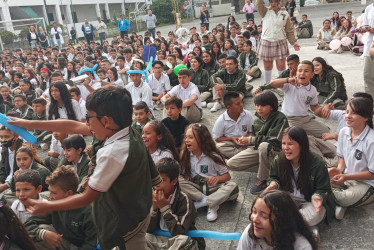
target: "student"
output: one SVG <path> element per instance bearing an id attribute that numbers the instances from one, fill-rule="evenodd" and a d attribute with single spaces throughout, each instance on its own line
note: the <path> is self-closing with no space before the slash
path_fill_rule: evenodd
<path id="1" fill-rule="evenodd" d="M 181 69 L 178 73 L 178 79 L 180 84 L 174 87 L 166 95 L 162 97 L 161 101 L 165 103 L 169 99 L 175 96 L 176 97 L 180 98 L 183 102 L 181 113 L 187 119 L 191 122 L 197 122 L 201 120 L 202 116 L 202 111 L 200 95 L 198 88 L 195 84 L 191 82 L 191 75 L 188 69 Z"/>
<path id="2" fill-rule="evenodd" d="M 13 98 L 10 91 L 9 87 L 5 85 L 1 85 L 3 86 L 0 86 L 0 93 L 3 98 L 3 100 L 10 102 L 8 103 L 13 103 Z"/>
<path id="3" fill-rule="evenodd" d="M 97 241 L 96 231 L 91 214 L 91 206 L 67 211 L 58 211 L 50 213 L 47 217 L 38 217 L 34 216 L 25 222 L 25 226 L 29 232 L 30 235 L 37 241 L 36 246 L 40 249 L 91 249 L 95 248 Z M 52 201 L 56 201 L 73 197 L 76 193 L 78 186 L 78 177 L 73 167 L 68 165 L 59 167 L 46 179 L 50 189 L 49 198 Z"/>
<path id="4" fill-rule="evenodd" d="M 109 249 L 118 246 L 129 249 L 147 249 L 144 236 L 146 231 L 149 219 L 148 215 L 152 204 L 152 186 L 158 185 L 161 181 L 153 162 L 142 141 L 139 134 L 131 127 L 132 108 L 131 95 L 127 90 L 111 86 L 104 86 L 96 91 L 87 98 L 87 124 L 71 121 L 52 121 L 29 123 L 22 120 L 15 122 L 19 125 L 41 129 L 57 129 L 87 135 L 93 135 L 100 140 L 106 140 L 104 145 L 97 154 L 95 171 L 88 181 L 88 186 L 82 194 L 78 194 L 66 199 L 47 202 L 33 202 L 32 213 L 41 214 L 50 211 L 75 209 L 88 206 L 93 201 L 93 217 L 98 233 L 99 242 L 102 248 Z M 122 107 L 119 110 L 113 107 Z M 106 210 L 110 207 L 110 211 Z"/>
<path id="5" fill-rule="evenodd" d="M 72 135 L 62 141 L 62 147 L 64 151 L 64 158 L 60 161 L 59 166 L 66 165 L 72 165 L 77 174 L 79 178 L 79 182 L 82 182 L 82 179 L 88 175 L 89 164 L 90 160 L 85 151 L 86 147 L 86 143 L 83 137 L 79 135 Z"/>
<path id="6" fill-rule="evenodd" d="M 166 71 L 170 81 L 170 85 L 173 87 L 178 85 L 179 84 L 178 77 L 174 72 L 174 68 L 177 64 L 177 59 L 174 54 L 169 54 L 167 57 L 168 62 L 170 63 L 172 67 L 167 69 L 167 71 Z"/>
<path id="7" fill-rule="evenodd" d="M 163 73 L 163 69 L 164 65 L 162 61 L 154 61 L 152 65 L 152 69 L 153 73 L 149 77 L 149 86 L 151 87 L 152 91 L 152 99 L 156 108 L 161 108 L 161 110 L 164 106 L 161 101 L 161 98 L 171 89 L 170 82 L 168 75 L 165 73 Z"/>
<path id="8" fill-rule="evenodd" d="M 50 149 L 47 154 L 48 155 L 44 160 L 44 162 L 47 168 L 52 172 L 53 172 L 56 167 L 57 167 L 60 160 L 63 159 L 64 155 L 64 151 L 62 147 L 62 141 L 68 137 L 67 133 L 60 132 L 56 132 L 56 131 L 52 133 L 52 138 L 51 142 Z"/>
<path id="9" fill-rule="evenodd" d="M 226 166 L 224 157 L 218 149 L 206 126 L 202 124 L 191 124 L 186 128 L 185 135 L 185 140 L 182 146 L 180 156 L 180 161 L 182 168 L 180 181 L 181 189 L 193 200 L 196 208 L 208 206 L 207 220 L 211 222 L 217 220 L 219 205 L 228 200 L 236 200 L 239 192 L 237 184 L 229 181 L 231 177 Z"/>
<path id="10" fill-rule="evenodd" d="M 226 39 L 225 42 L 224 50 L 223 53 L 224 53 L 228 56 L 232 56 L 235 57 L 237 56 L 237 52 L 235 46 L 235 40 L 230 39 Z"/>
<path id="11" fill-rule="evenodd" d="M 238 244 L 237 250 L 258 249 L 290 249 L 317 250 L 318 246 L 312 234 L 299 211 L 296 205 L 287 192 L 272 190 L 260 194 L 254 201 L 252 205 L 249 217 L 251 222 L 244 230 Z"/>
<path id="12" fill-rule="evenodd" d="M 43 98 L 39 97 L 41 98 L 37 98 L 32 101 L 32 107 L 34 112 L 32 115 L 32 120 L 46 120 L 46 109 L 47 101 Z M 46 148 L 49 144 L 51 140 L 51 133 L 50 131 L 42 130 L 33 130 L 32 133 L 37 139 L 38 142 L 43 149 L 46 150 Z"/>
<path id="13" fill-rule="evenodd" d="M 16 250 L 21 249 L 36 250 L 33 240 L 29 237 L 28 233 L 23 224 L 17 217 L 13 211 L 8 205 L 0 203 L 0 245 L 3 250 Z"/>
<path id="14" fill-rule="evenodd" d="M 16 175 L 14 182 L 15 194 L 17 199 L 13 202 L 11 207 L 13 211 L 17 216 L 20 221 L 24 224 L 32 215 L 26 210 L 30 206 L 27 199 L 43 200 L 40 195 L 40 193 L 42 190 L 42 182 L 40 174 L 37 170 L 31 169 L 25 169 Z"/>
<path id="15" fill-rule="evenodd" d="M 165 106 L 167 117 L 165 118 L 161 121 L 169 130 L 173 136 L 175 140 L 175 144 L 178 149 L 181 147 L 184 136 L 185 129 L 191 122 L 187 119 L 181 114 L 183 105 L 183 103 L 181 99 L 177 97 L 172 97 L 165 102 Z"/>
<path id="16" fill-rule="evenodd" d="M 133 82 L 129 82 L 125 87 L 125 89 L 129 91 L 131 94 L 133 106 L 137 103 L 141 101 L 145 102 L 149 108 L 152 114 L 153 114 L 152 90 L 149 85 L 142 80 L 142 74 L 138 73 L 132 73 L 130 74 L 130 78 Z M 133 68 L 136 70 L 140 70 L 142 69 Z"/>
<path id="17" fill-rule="evenodd" d="M 116 68 L 115 67 L 111 67 L 106 71 L 107 81 L 103 80 L 101 81 L 102 85 L 113 85 L 121 87 L 125 87 L 125 86 L 122 80 L 119 76 Z"/>
<path id="18" fill-rule="evenodd" d="M 33 110 L 31 106 L 29 104 L 28 106 L 27 100 L 25 96 L 20 94 L 18 94 L 14 96 L 14 100 L 15 108 L 14 108 L 10 111 L 15 111 L 20 114 L 20 118 L 30 120 L 32 119 Z"/>
<path id="19" fill-rule="evenodd" d="M 216 72 L 220 69 L 219 66 L 219 65 L 214 59 L 210 51 L 204 51 L 202 57 L 203 61 L 202 68 L 206 70 L 208 72 L 209 76 L 209 78 Z"/>
<path id="20" fill-rule="evenodd" d="M 331 183 L 338 186 L 334 191 L 334 195 L 338 205 L 335 211 L 335 217 L 340 220 L 344 217 L 345 212 L 348 207 L 355 207 L 369 203 L 374 201 L 373 189 L 374 183 L 374 163 L 373 154 L 374 148 L 373 114 L 373 102 L 367 98 L 360 97 L 356 97 L 348 101 L 345 117 L 347 126 L 340 131 L 339 136 L 337 153 L 339 157 L 338 168 L 329 168 L 329 174 L 331 178 Z"/>
<path id="21" fill-rule="evenodd" d="M 191 82 L 195 84 L 198 88 L 200 92 L 200 98 L 202 102 L 202 106 L 206 106 L 206 100 L 212 95 L 209 91 L 210 86 L 209 85 L 209 73 L 202 67 L 203 65 L 203 61 L 200 57 L 196 56 L 190 60 L 191 68 L 189 69 L 191 76 Z"/>
<path id="22" fill-rule="evenodd" d="M 309 20 L 308 19 L 306 14 L 303 14 L 302 17 L 302 21 L 299 23 L 298 24 L 296 28 L 297 33 L 297 37 L 300 38 L 309 38 L 313 36 L 313 26 L 311 21 Z"/>
<path id="23" fill-rule="evenodd" d="M 21 94 L 25 96 L 27 101 L 27 104 L 31 106 L 32 104 L 32 100 L 33 100 L 38 97 L 30 81 L 31 80 L 25 79 L 20 80 L 19 85 L 21 92 L 22 90 Z"/>
<path id="24" fill-rule="evenodd" d="M 335 210 L 335 199 L 331 189 L 330 180 L 326 165 L 322 158 L 316 154 L 309 151 L 309 144 L 306 131 L 299 127 L 290 127 L 284 131 L 282 139 L 282 151 L 272 162 L 270 168 L 270 174 L 269 185 L 265 190 L 277 189 L 289 192 L 292 198 L 298 206 L 299 210 L 308 226 L 315 226 L 323 221 L 327 221 L 332 218 Z"/>
<path id="25" fill-rule="evenodd" d="M 13 104 L 5 99 L 4 98 L 1 94 L 0 97 L 0 112 L 3 114 L 5 114 L 12 110 L 14 106 L 13 105 Z M 2 91 L 1 88 L 0 91 Z"/>
<path id="26" fill-rule="evenodd" d="M 308 61 L 303 61 L 298 65 L 296 78 L 290 78 L 290 77 L 271 80 L 270 85 L 277 88 L 281 88 L 285 94 L 284 101 L 282 105 L 282 112 L 286 115 L 291 127 L 292 126 L 297 126 L 301 127 L 310 135 L 321 138 L 323 133 L 327 133 L 331 130 L 326 125 L 316 121 L 314 117 L 310 115 L 308 109 L 310 108 L 315 114 L 320 115 L 322 107 L 318 105 L 318 93 L 315 87 L 311 85 L 310 81 L 314 75 L 314 66 L 312 62 Z"/>
<path id="27" fill-rule="evenodd" d="M 179 159 L 178 152 L 175 146 L 175 142 L 173 136 L 164 124 L 158 121 L 149 121 L 145 126 L 143 130 L 142 137 L 143 141 L 149 152 L 155 164 L 161 159 L 166 158 L 171 158 L 177 160 Z"/>
<path id="28" fill-rule="evenodd" d="M 258 61 L 257 57 L 255 52 L 251 50 L 252 46 L 252 41 L 248 40 L 244 42 L 244 51 L 239 55 L 239 59 L 238 60 L 241 67 L 244 71 L 246 71 L 248 81 L 252 80 L 253 78 L 257 78 L 261 77 L 261 71 L 257 65 Z"/>
<path id="29" fill-rule="evenodd" d="M 205 242 L 203 238 L 193 238 L 191 243 L 191 239 L 186 235 L 189 230 L 196 230 L 195 223 L 196 215 L 196 211 L 192 201 L 181 189 L 178 182 L 178 177 L 180 173 L 180 166 L 177 161 L 169 158 L 163 158 L 156 165 L 162 179 L 162 183 L 155 187 L 155 191 L 153 193 L 153 203 L 150 223 L 148 227 L 146 236 L 147 244 L 150 249 L 180 249 L 188 245 L 190 249 L 205 249 Z M 173 238 L 171 239 L 161 236 L 156 236 L 152 234 L 156 229 L 159 229 L 169 231 Z"/>
<path id="30" fill-rule="evenodd" d="M 227 110 L 219 116 L 214 125 L 212 132 L 214 140 L 217 142 L 217 147 L 222 153 L 225 157 L 230 158 L 247 148 L 242 139 L 251 135 L 252 129 L 252 125 L 254 120 L 253 116 L 250 111 L 243 109 L 243 102 L 241 97 L 239 93 L 229 91 L 224 96 L 224 103 Z"/>
<path id="31" fill-rule="evenodd" d="M 257 171 L 258 182 L 251 189 L 251 194 L 258 194 L 267 187 L 267 180 L 269 177 L 270 164 L 273 159 L 281 149 L 281 135 L 284 129 L 290 126 L 289 125 L 286 117 L 282 112 L 278 111 L 278 101 L 275 95 L 269 91 L 265 91 L 255 96 L 254 101 L 256 108 L 255 118 L 252 125 L 252 132 L 250 136 L 239 138 L 239 142 L 242 142 L 245 146 L 249 146 L 248 148 L 238 153 L 229 160 L 227 161 L 227 165 L 230 170 L 253 170 Z"/>
<path id="32" fill-rule="evenodd" d="M 81 93 L 79 88 L 75 86 L 70 88 L 69 87 L 69 92 L 71 96 L 72 99 L 78 102 L 80 109 L 81 113 L 82 121 L 85 122 L 85 120 L 84 118 L 86 114 L 86 103 L 81 97 Z"/>
<path id="33" fill-rule="evenodd" d="M 139 102 L 134 105 L 134 116 L 135 120 L 132 126 L 134 128 L 141 134 L 144 127 L 151 119 L 152 115 L 146 103 L 142 101 Z"/>

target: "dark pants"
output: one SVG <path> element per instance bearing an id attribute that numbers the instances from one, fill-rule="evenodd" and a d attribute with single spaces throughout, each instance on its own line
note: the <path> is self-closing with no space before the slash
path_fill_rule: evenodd
<path id="1" fill-rule="evenodd" d="M 235 13 L 239 13 L 240 10 L 239 5 L 239 0 L 234 0 L 235 12 Z"/>
<path id="2" fill-rule="evenodd" d="M 125 36 L 126 35 L 128 35 L 128 30 L 124 31 L 120 31 L 121 35 L 122 40 Z"/>
<path id="3" fill-rule="evenodd" d="M 250 18 L 251 20 L 252 18 L 254 24 L 254 14 L 252 13 L 247 13 L 246 16 L 247 24 Z"/>
<path id="4" fill-rule="evenodd" d="M 155 39 L 155 28 L 148 28 L 148 32 L 152 35 L 153 39 Z"/>
<path id="5" fill-rule="evenodd" d="M 106 41 L 106 33 L 104 32 L 103 32 L 99 33 L 99 35 L 101 44 L 102 46 L 105 39 Z"/>
<path id="6" fill-rule="evenodd" d="M 91 32 L 90 34 L 86 34 L 85 37 L 88 44 L 91 44 L 89 43 L 93 40 L 93 36 Z"/>

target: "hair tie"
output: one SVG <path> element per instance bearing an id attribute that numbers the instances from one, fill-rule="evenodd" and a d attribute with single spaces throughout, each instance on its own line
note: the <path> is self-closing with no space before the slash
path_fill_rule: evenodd
<path id="1" fill-rule="evenodd" d="M 48 73 L 49 73 L 49 70 L 46 68 L 41 68 L 40 71 L 44 71 Z"/>

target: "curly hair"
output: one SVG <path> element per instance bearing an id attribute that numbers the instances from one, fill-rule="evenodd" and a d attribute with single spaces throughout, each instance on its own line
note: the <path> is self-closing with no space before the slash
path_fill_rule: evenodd
<path id="1" fill-rule="evenodd" d="M 186 132 L 191 129 L 195 138 L 199 145 L 201 150 L 204 154 L 210 158 L 217 164 L 226 166 L 225 158 L 221 152 L 218 149 L 207 127 L 203 124 L 198 123 L 194 123 L 189 125 L 185 130 L 185 138 L 186 136 Z M 192 179 L 191 172 L 190 153 L 186 147 L 186 143 L 182 143 L 180 154 L 180 161 L 182 169 L 181 173 L 182 173 L 183 177 L 188 180 Z"/>
<path id="2" fill-rule="evenodd" d="M 46 179 L 46 184 L 51 185 L 58 185 L 62 190 L 66 192 L 70 190 L 72 190 L 74 194 L 78 188 L 79 182 L 79 178 L 73 166 L 71 165 L 64 165 L 55 169 Z"/>
<path id="3" fill-rule="evenodd" d="M 272 229 L 271 236 L 271 243 L 274 247 L 274 249 L 282 249 L 293 250 L 296 239 L 296 233 L 298 233 L 306 238 L 314 250 L 318 249 L 316 241 L 315 241 L 309 228 L 299 211 L 295 203 L 287 192 L 276 190 L 269 190 L 271 191 L 266 191 L 257 196 L 252 205 L 249 217 L 251 224 L 248 232 L 250 237 L 255 240 L 259 239 L 255 236 L 254 229 L 254 224 L 251 218 L 254 206 L 258 199 L 263 199 L 270 211 L 269 216 L 269 221 Z"/>

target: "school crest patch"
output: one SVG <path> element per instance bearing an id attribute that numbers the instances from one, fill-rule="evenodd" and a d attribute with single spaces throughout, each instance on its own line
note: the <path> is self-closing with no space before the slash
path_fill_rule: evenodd
<path id="1" fill-rule="evenodd" d="M 200 165 L 200 172 L 205 174 L 208 173 L 208 165 Z"/>
<path id="2" fill-rule="evenodd" d="M 246 132 L 248 128 L 247 125 L 242 125 L 242 131 L 245 132 Z"/>
<path id="3" fill-rule="evenodd" d="M 363 152 L 357 149 L 356 149 L 355 153 L 355 157 L 357 160 L 361 160 L 363 156 Z"/>
<path id="4" fill-rule="evenodd" d="M 312 97 L 310 96 L 308 96 L 305 103 L 308 105 L 309 105 L 312 99 Z"/>

